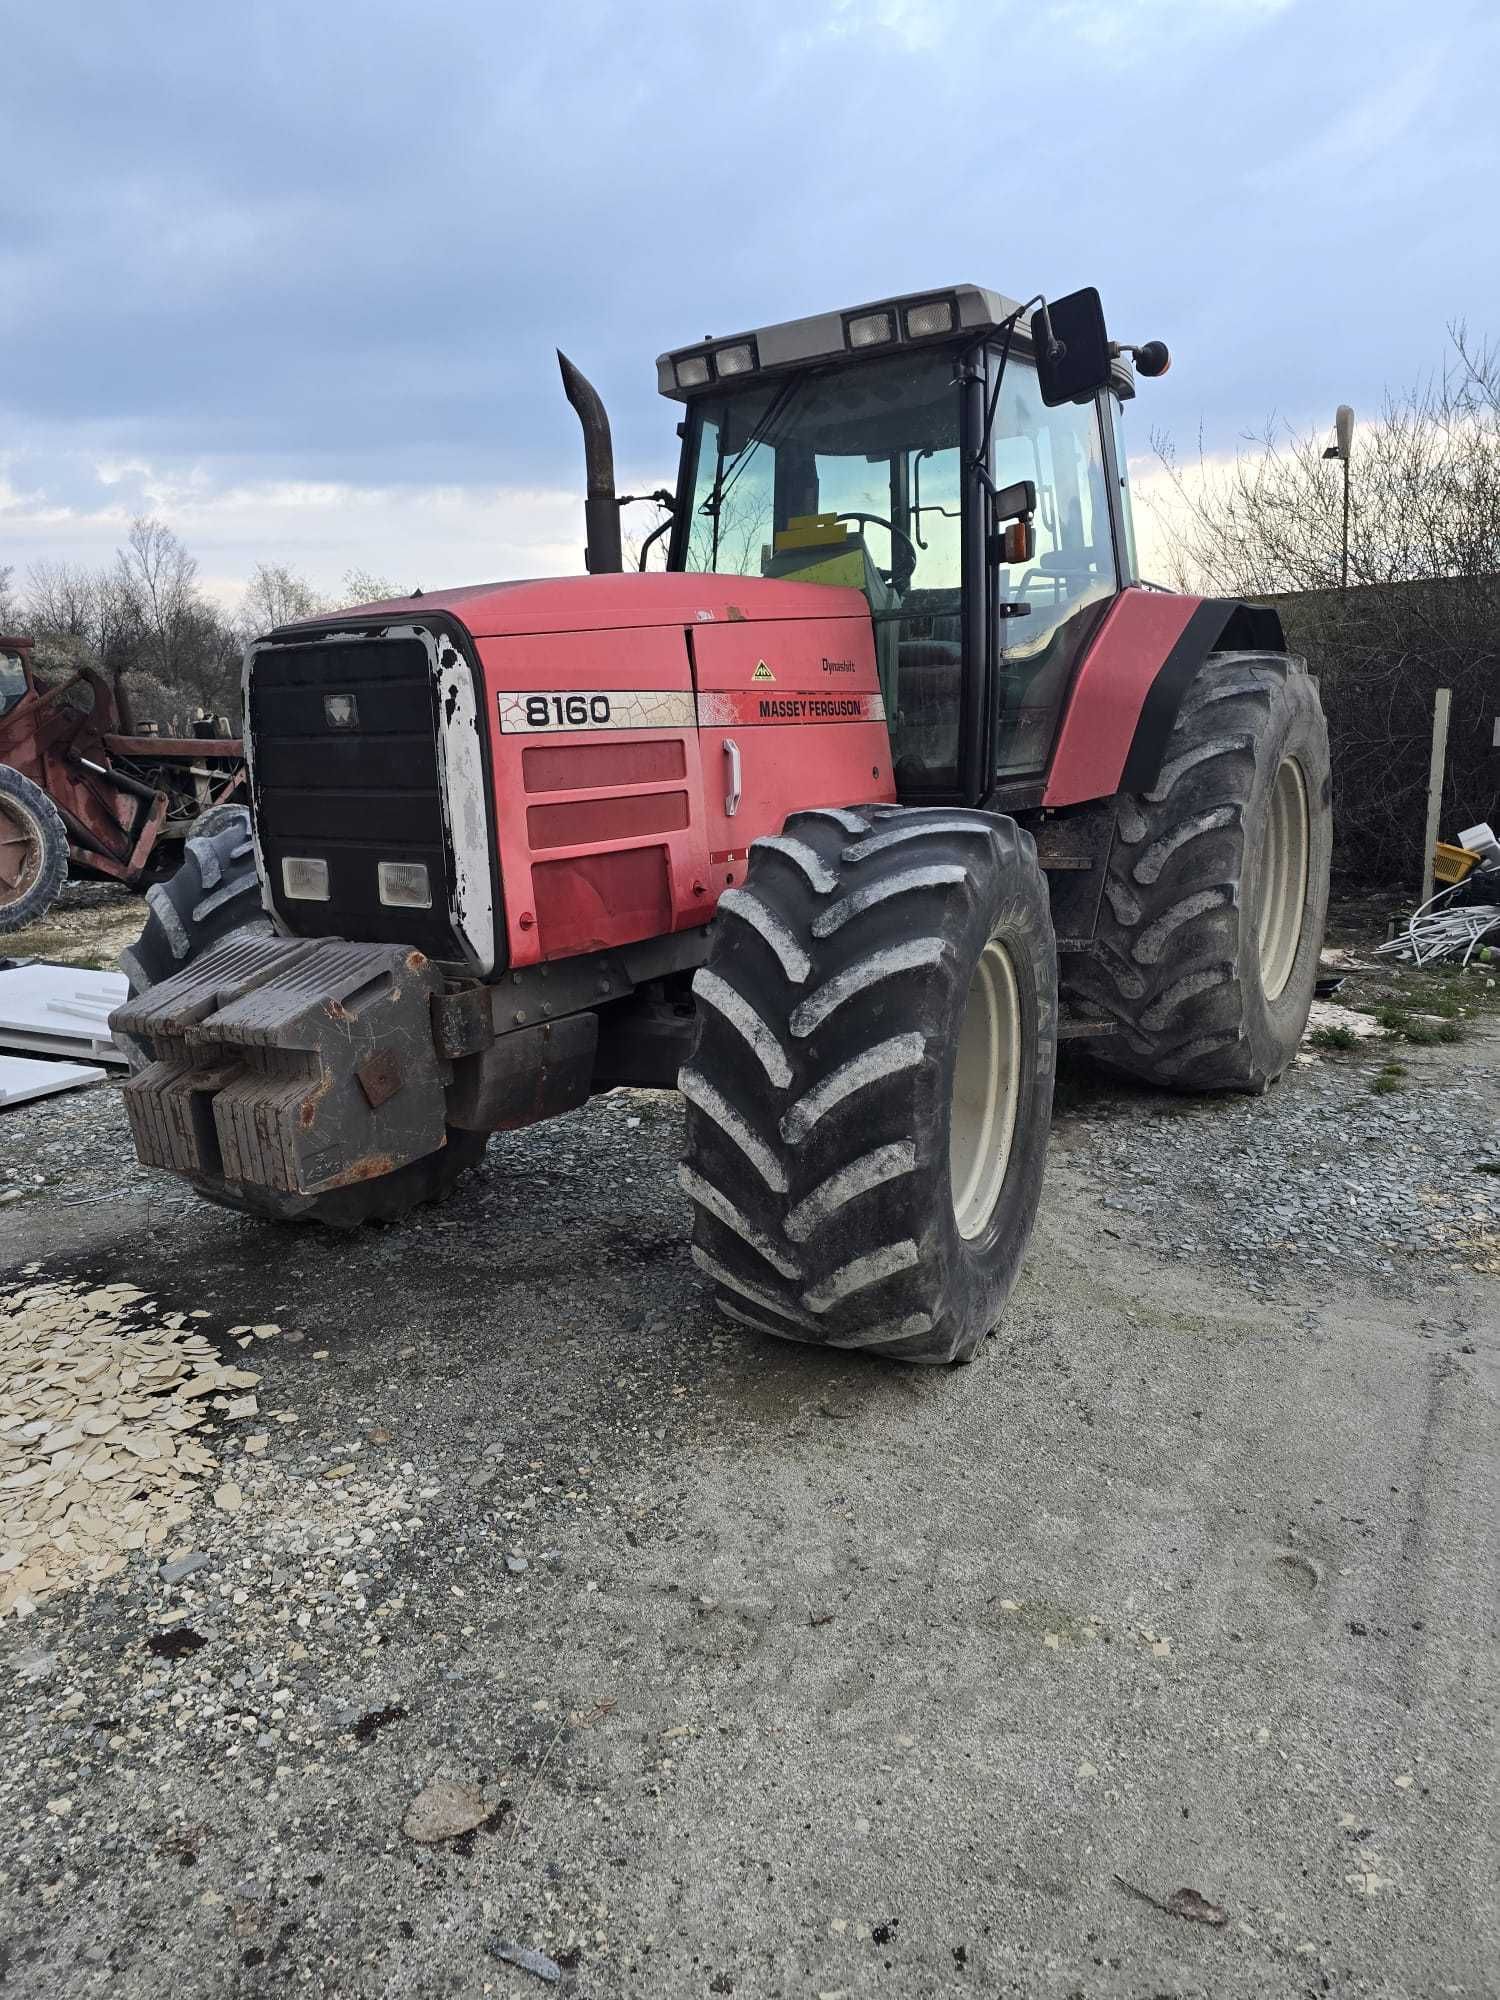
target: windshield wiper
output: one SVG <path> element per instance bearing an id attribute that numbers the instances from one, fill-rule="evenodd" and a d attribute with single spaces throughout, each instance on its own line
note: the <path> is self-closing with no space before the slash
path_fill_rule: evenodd
<path id="1" fill-rule="evenodd" d="M 772 426 L 789 405 L 798 390 L 804 386 L 809 378 L 804 375 L 792 375 L 780 388 L 733 458 L 718 468 L 713 489 L 698 511 L 717 519 L 728 495 L 756 448 L 767 439 Z"/>

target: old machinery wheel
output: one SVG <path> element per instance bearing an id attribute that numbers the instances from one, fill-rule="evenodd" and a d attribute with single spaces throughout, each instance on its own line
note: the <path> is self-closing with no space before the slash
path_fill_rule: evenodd
<path id="1" fill-rule="evenodd" d="M 28 778 L 8 765 L 0 765 L 0 934 L 15 932 L 41 919 L 54 904 L 67 879 L 68 846 L 66 828 L 52 800 Z"/>

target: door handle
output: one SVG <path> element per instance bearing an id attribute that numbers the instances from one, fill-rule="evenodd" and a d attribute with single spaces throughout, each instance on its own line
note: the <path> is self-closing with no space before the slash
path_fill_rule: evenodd
<path id="1" fill-rule="evenodd" d="M 727 764 L 727 786 L 725 798 L 725 816 L 736 816 L 740 804 L 742 785 L 742 773 L 741 754 L 738 746 L 734 739 L 724 738 L 723 749 Z"/>

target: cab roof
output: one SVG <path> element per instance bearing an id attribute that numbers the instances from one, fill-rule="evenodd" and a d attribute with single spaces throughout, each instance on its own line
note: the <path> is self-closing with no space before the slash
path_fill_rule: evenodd
<path id="1" fill-rule="evenodd" d="M 702 341 L 657 357 L 658 385 L 661 394 L 682 401 L 722 384 L 715 358 L 721 351 L 751 347 L 751 366 L 736 368 L 733 379 L 737 387 L 747 378 L 850 354 L 869 359 L 885 351 L 949 339 L 956 332 L 982 332 L 996 328 L 1021 309 L 1017 302 L 997 292 L 969 283 L 887 298 Z M 939 319 L 945 302 L 951 309 L 949 320 L 934 331 L 912 333 L 907 330 L 913 315 L 923 308 L 933 308 L 930 318 Z M 889 336 L 865 343 L 851 333 L 858 323 L 876 321 L 881 314 L 889 315 Z M 686 383 L 680 379 L 680 363 L 702 361 L 707 365 L 703 381 Z M 1016 329 L 1018 348 L 1029 347 L 1028 328 L 1019 320 Z"/>

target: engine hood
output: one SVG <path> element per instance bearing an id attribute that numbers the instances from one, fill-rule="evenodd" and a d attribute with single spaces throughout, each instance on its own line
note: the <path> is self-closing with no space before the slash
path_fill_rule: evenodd
<path id="1" fill-rule="evenodd" d="M 476 639 L 554 632 L 839 617 L 869 619 L 868 603 L 857 589 L 761 578 L 676 572 L 625 572 L 474 585 L 353 607 L 333 621 L 326 616 L 280 629 L 280 637 L 302 629 L 327 631 L 346 621 L 364 626 L 383 616 L 409 624 L 446 612 Z"/>

